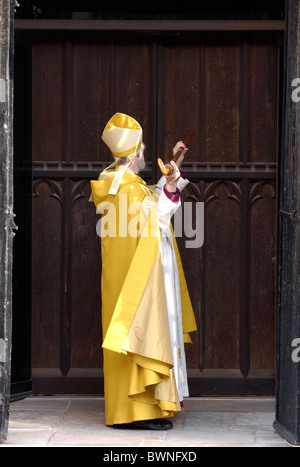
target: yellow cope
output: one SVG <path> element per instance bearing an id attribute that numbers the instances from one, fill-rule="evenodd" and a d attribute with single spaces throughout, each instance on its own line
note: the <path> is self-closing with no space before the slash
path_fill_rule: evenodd
<path id="1" fill-rule="evenodd" d="M 144 181 L 128 169 L 122 179 L 117 196 L 108 194 L 114 171 L 108 177 L 90 182 L 95 205 L 114 212 L 116 222 L 114 236 L 101 236 L 102 252 L 102 313 L 105 404 L 106 425 L 129 423 L 134 421 L 168 417 L 181 410 L 173 370 L 173 364 L 169 330 L 166 296 L 161 258 L 160 237 L 156 208 L 157 196 L 150 192 L 150 198 L 155 200 L 155 204 L 148 218 L 141 209 L 130 213 L 131 205 L 138 206 L 149 198 L 149 189 Z M 197 329 L 188 291 L 176 242 L 174 237 L 174 243 L 179 274 L 182 309 L 184 341 L 186 345 L 192 344 L 189 333 Z M 141 235 L 130 235 L 121 223 L 127 207 L 127 228 L 134 223 Z M 103 216 L 102 223 L 108 221 L 109 217 Z"/>

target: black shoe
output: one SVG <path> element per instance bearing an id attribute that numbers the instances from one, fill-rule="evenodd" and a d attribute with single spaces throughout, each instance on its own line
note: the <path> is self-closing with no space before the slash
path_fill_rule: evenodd
<path id="1" fill-rule="evenodd" d="M 173 424 L 168 420 L 162 419 L 154 419 L 152 420 L 136 421 L 132 423 L 136 428 L 154 430 L 169 430 L 173 428 Z"/>

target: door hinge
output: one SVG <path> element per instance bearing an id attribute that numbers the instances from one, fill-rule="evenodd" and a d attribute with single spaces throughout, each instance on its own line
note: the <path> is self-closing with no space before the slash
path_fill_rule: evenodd
<path id="1" fill-rule="evenodd" d="M 287 218 L 295 221 L 299 221 L 300 219 L 300 214 L 297 212 L 299 211 L 287 212 L 283 210 L 279 210 L 278 214 L 279 216 Z"/>
<path id="2" fill-rule="evenodd" d="M 6 212 L 7 215 L 6 224 L 5 228 L 8 230 L 8 234 L 12 237 L 16 236 L 14 230 L 18 230 L 18 226 L 15 224 L 14 219 L 16 216 L 12 210 L 13 209 L 8 209 Z"/>

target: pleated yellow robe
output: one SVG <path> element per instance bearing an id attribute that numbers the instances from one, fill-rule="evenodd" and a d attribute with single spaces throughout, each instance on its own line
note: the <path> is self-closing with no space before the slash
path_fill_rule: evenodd
<path id="1" fill-rule="evenodd" d="M 156 208 L 157 196 L 150 192 L 143 180 L 127 168 L 116 196 L 108 194 L 112 178 L 106 175 L 103 180 L 91 181 L 92 193 L 95 205 L 101 207 L 103 228 L 101 240 L 102 248 L 102 311 L 104 368 L 105 412 L 107 425 L 130 423 L 134 421 L 168 417 L 181 410 L 173 371 L 173 367 L 163 270 L 161 259 L 160 238 Z M 196 324 L 175 239 L 174 240 L 179 276 L 182 307 L 183 329 L 185 344 L 191 344 L 189 333 L 196 330 Z M 152 208 L 151 213 L 147 218 L 140 206 L 141 202 L 147 206 L 148 201 Z M 137 230 L 140 235 L 133 235 Z"/>

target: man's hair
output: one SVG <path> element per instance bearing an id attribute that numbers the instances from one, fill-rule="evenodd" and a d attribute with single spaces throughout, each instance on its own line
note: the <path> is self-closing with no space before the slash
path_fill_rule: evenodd
<path id="1" fill-rule="evenodd" d="M 127 157 L 119 157 L 121 158 L 116 158 L 116 165 L 119 166 L 124 165 L 128 163 L 129 163 L 129 158 Z"/>
<path id="2" fill-rule="evenodd" d="M 125 165 L 130 162 L 130 161 L 129 157 L 121 157 L 117 159 L 116 158 L 117 166 Z M 131 162 L 138 156 L 140 152 L 144 151 L 145 147 L 145 146 L 142 142 L 141 146 L 136 152 Z"/>

